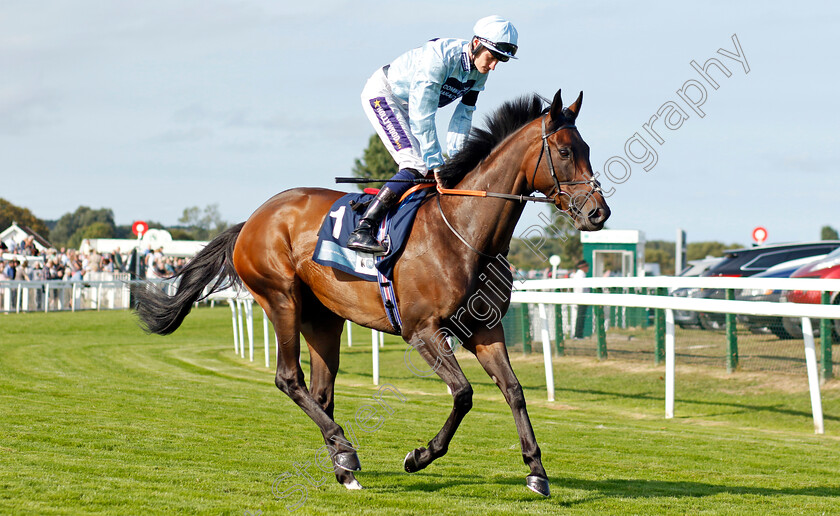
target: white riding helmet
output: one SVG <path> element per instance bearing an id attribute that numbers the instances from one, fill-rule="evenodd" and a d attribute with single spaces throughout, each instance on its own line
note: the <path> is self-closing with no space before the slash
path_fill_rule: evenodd
<path id="1" fill-rule="evenodd" d="M 516 59 L 515 54 L 518 48 L 518 32 L 514 26 L 508 21 L 497 15 L 493 15 L 478 20 L 474 27 L 474 36 L 479 39 L 481 45 L 487 48 L 501 61 L 507 61 L 511 58 Z"/>

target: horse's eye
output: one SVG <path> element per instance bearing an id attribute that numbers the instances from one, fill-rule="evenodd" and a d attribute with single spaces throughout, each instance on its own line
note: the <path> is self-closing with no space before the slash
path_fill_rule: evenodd
<path id="1" fill-rule="evenodd" d="M 571 151 L 567 148 L 560 148 L 559 150 L 559 154 L 562 158 L 566 159 L 570 157 L 571 153 Z"/>

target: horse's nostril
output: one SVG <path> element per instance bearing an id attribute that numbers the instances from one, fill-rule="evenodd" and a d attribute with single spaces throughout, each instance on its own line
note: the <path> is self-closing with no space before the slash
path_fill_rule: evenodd
<path id="1" fill-rule="evenodd" d="M 609 216 L 609 211 L 599 207 L 589 211 L 588 218 L 592 223 L 599 224 L 605 221 Z"/>

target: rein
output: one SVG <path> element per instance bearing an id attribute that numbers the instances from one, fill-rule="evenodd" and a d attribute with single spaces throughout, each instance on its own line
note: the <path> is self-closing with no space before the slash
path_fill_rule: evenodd
<path id="1" fill-rule="evenodd" d="M 468 190 L 443 188 L 437 179 L 390 180 L 397 182 L 409 182 L 417 184 L 403 195 L 401 201 L 416 190 L 435 186 L 438 196 L 438 206 L 442 219 L 453 234 L 472 251 L 484 257 L 490 258 L 494 257 L 475 248 L 456 230 L 446 217 L 443 211 L 440 199 L 442 195 L 466 196 L 470 197 L 495 198 L 520 202 L 535 202 L 557 204 L 558 196 L 565 194 L 560 187 L 564 185 L 589 185 L 593 192 L 602 192 L 599 182 L 593 178 L 579 181 L 560 181 L 553 163 L 548 138 L 562 130 L 576 128 L 574 122 L 564 124 L 549 133 L 546 132 L 546 121 L 548 114 L 542 115 L 541 126 L 541 134 L 542 144 L 531 180 L 531 188 L 534 188 L 536 178 L 543 156 L 546 156 L 550 175 L 554 183 L 552 190 L 544 197 L 525 195 L 518 195 L 478 190 Z M 353 183 L 388 182 L 389 180 L 374 180 L 358 178 L 336 178 L 336 183 Z"/>
<path id="2" fill-rule="evenodd" d="M 445 215 L 443 211 L 440 199 L 441 199 L 441 195 L 437 195 L 437 201 L 438 205 L 440 214 L 443 220 L 452 233 L 464 244 L 471 250 L 476 253 L 483 257 L 492 259 L 495 257 L 477 249 L 470 244 L 454 227 L 448 220 Z"/>
<path id="3" fill-rule="evenodd" d="M 498 198 L 522 202 L 529 202 L 555 203 L 554 198 L 507 194 L 477 190 L 469 190 L 449 189 L 443 188 L 438 185 L 437 188 L 438 193 L 445 195 L 484 197 Z"/>
<path id="4" fill-rule="evenodd" d="M 549 137 L 564 129 L 577 128 L 574 123 L 562 125 L 550 133 L 546 133 L 546 121 L 547 115 L 543 115 L 541 123 L 542 127 L 542 147 L 532 177 L 531 186 L 533 187 L 543 156 L 546 155 L 550 174 L 555 184 L 554 188 L 550 191 L 553 195 L 542 197 L 491 192 L 479 190 L 463 190 L 442 188 L 438 183 L 437 190 L 442 195 L 451 195 L 498 198 L 522 202 L 539 202 L 556 204 L 556 197 L 562 193 L 561 185 L 579 185 L 583 184 L 590 185 L 595 192 L 601 192 L 600 184 L 594 178 L 580 181 L 560 181 L 554 167 L 548 142 Z"/>
<path id="5" fill-rule="evenodd" d="M 481 197 L 490 197 L 523 202 L 529 201 L 556 204 L 558 196 L 562 194 L 561 185 L 575 185 L 586 184 L 591 186 L 593 192 L 601 192 L 600 184 L 594 178 L 582 181 L 560 181 L 554 167 L 548 142 L 548 138 L 562 130 L 576 127 L 574 123 L 565 124 L 546 134 L 546 114 L 542 118 L 542 132 L 541 136 L 542 144 L 539 156 L 532 176 L 531 187 L 533 188 L 543 155 L 547 156 L 547 161 L 550 173 L 554 183 L 554 187 L 549 193 L 554 195 L 540 197 L 508 194 L 476 190 L 446 189 L 437 184 L 439 211 L 443 220 L 452 233 L 471 250 L 481 256 L 492 259 L 494 257 L 475 248 L 460 234 L 448 220 L 443 211 L 440 199 L 442 195 L 451 195 Z"/>

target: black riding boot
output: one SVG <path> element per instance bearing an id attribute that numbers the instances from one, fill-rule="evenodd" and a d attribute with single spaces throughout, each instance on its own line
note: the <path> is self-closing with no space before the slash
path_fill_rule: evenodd
<path id="1" fill-rule="evenodd" d="M 347 242 L 347 247 L 352 250 L 379 255 L 384 255 L 388 250 L 375 238 L 374 233 L 383 217 L 395 203 L 398 199 L 399 195 L 391 190 L 385 185 L 371 202 L 359 223 L 357 227 L 352 233 Z"/>

